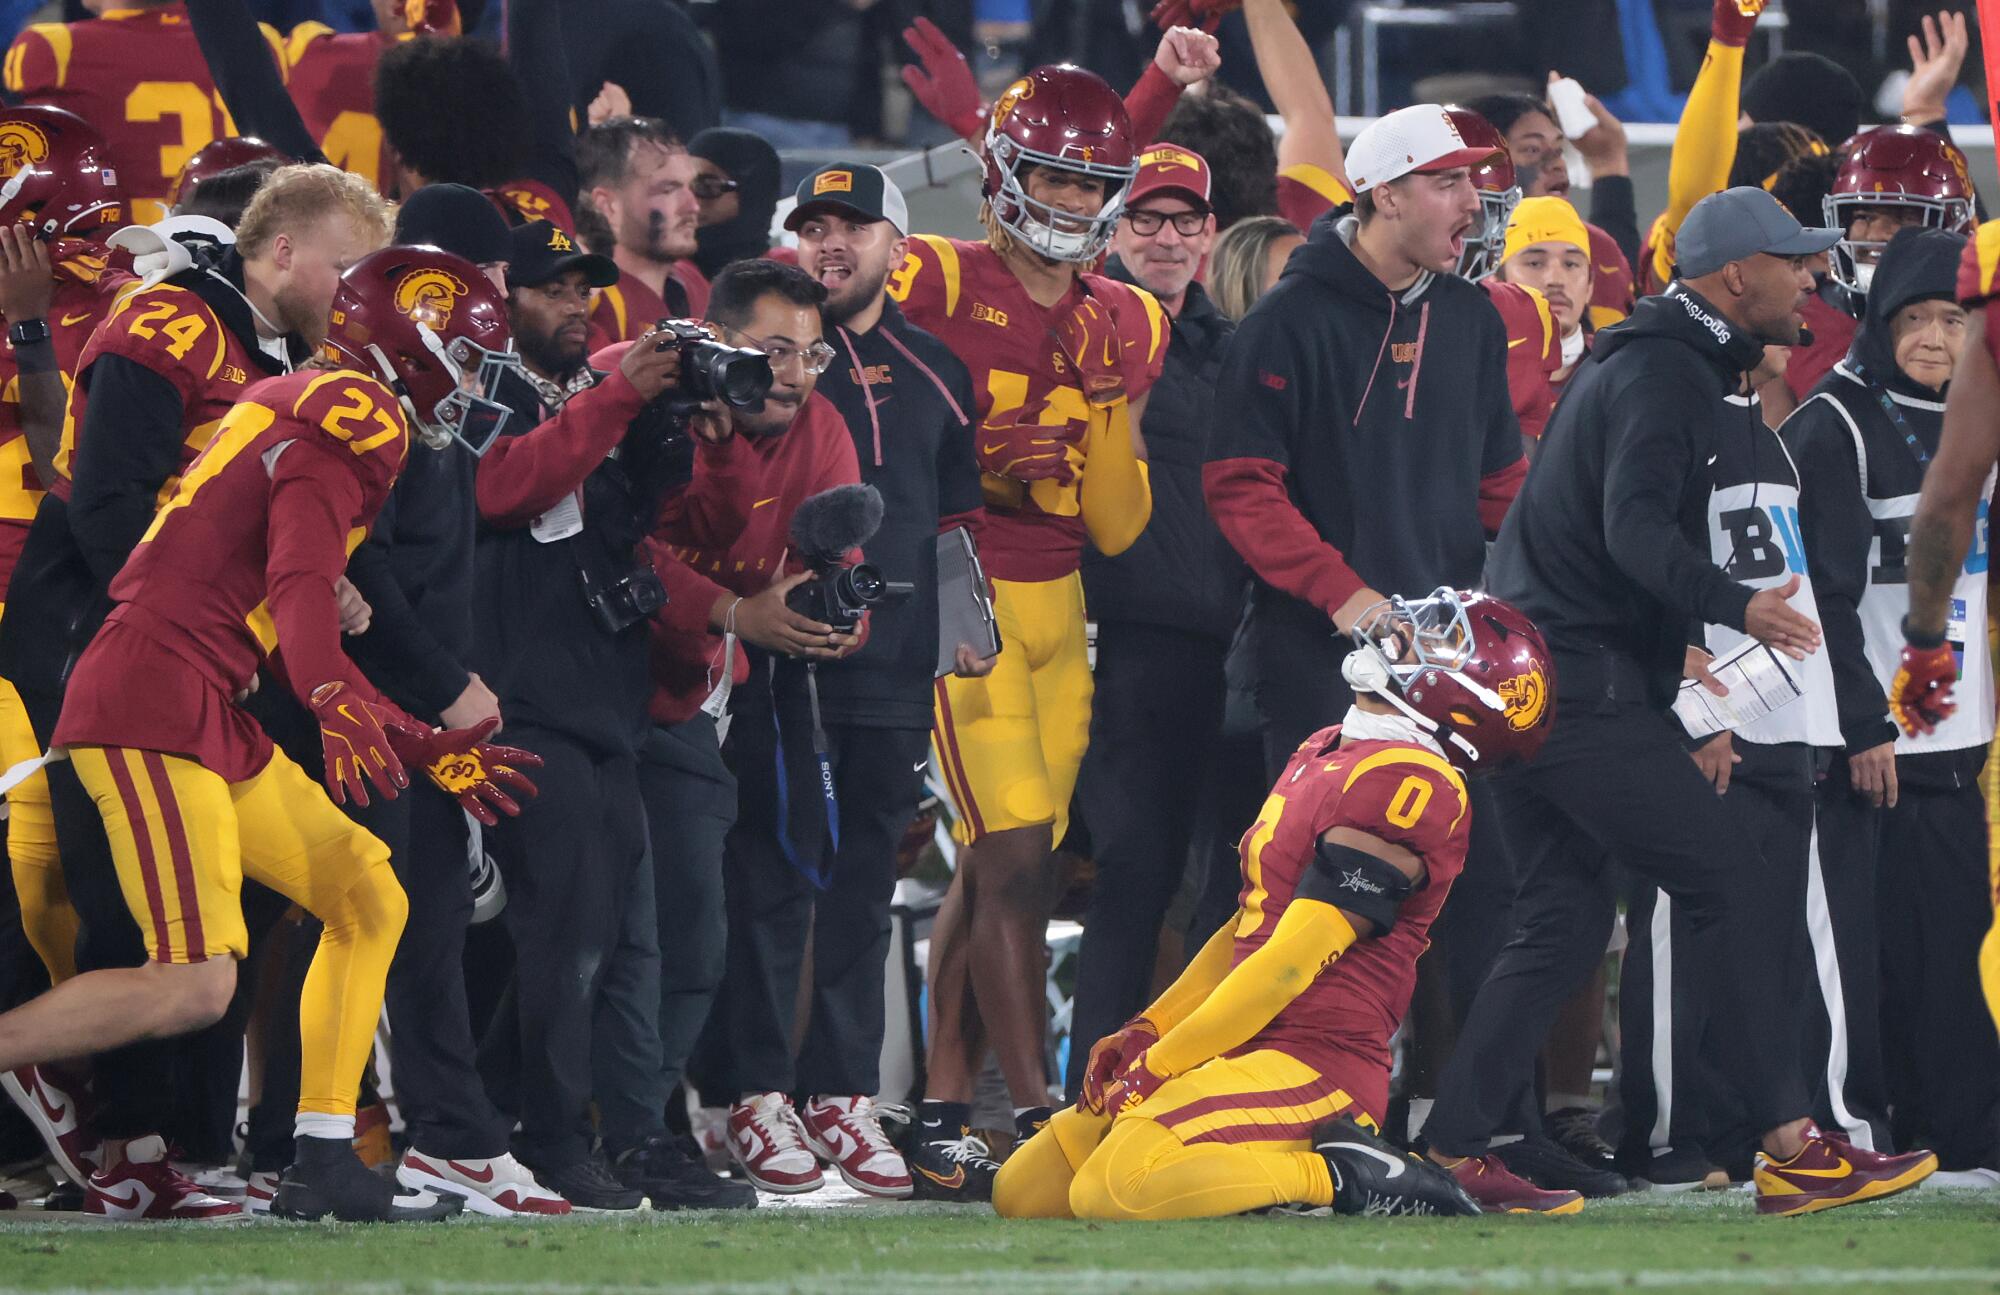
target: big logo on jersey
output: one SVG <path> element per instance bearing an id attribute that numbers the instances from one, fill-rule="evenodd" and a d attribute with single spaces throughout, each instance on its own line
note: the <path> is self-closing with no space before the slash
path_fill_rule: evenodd
<path id="1" fill-rule="evenodd" d="M 47 159 L 49 150 L 48 137 L 36 126 L 22 121 L 0 122 L 0 178 L 12 178 L 26 168 Z"/>
<path id="2" fill-rule="evenodd" d="M 1533 669 L 1528 672 L 1500 682 L 1496 691 L 1505 705 L 1505 720 L 1512 730 L 1524 732 L 1533 728 L 1540 722 L 1547 705 L 1548 695 L 1546 681 L 1541 669 Z"/>
<path id="3" fill-rule="evenodd" d="M 447 271 L 426 268 L 411 273 L 397 284 L 394 300 L 397 311 L 439 332 L 448 326 L 457 301 L 469 291 L 465 282 Z"/>

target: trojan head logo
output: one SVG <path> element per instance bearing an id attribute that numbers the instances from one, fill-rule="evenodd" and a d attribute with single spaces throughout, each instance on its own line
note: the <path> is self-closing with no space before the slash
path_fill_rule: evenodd
<path id="1" fill-rule="evenodd" d="M 1538 668 L 1501 682 L 1496 690 L 1505 704 L 1505 717 L 1510 728 L 1516 731 L 1525 731 L 1537 726 L 1546 711 L 1548 697 L 1545 678 Z"/>
<path id="2" fill-rule="evenodd" d="M 1011 84 L 995 101 L 990 122 L 995 130 L 1000 126 L 1023 100 L 1031 98 L 1034 92 L 1034 83 L 1031 79 L 1024 77 Z"/>
<path id="3" fill-rule="evenodd" d="M 396 310 L 440 333 L 448 326 L 457 300 L 469 292 L 465 282 L 447 271 L 427 268 L 410 273 L 397 285 L 394 297 Z"/>
<path id="4" fill-rule="evenodd" d="M 39 163 L 48 156 L 49 143 L 46 135 L 38 126 L 22 121 L 0 122 L 0 179 L 11 178 L 29 166 Z"/>
<path id="5" fill-rule="evenodd" d="M 812 191 L 814 196 L 832 192 L 851 192 L 853 188 L 853 172 L 845 170 L 828 171 L 816 178 Z"/>

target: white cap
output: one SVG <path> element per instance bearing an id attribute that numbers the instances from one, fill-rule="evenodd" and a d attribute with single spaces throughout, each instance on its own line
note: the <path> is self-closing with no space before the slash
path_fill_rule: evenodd
<path id="1" fill-rule="evenodd" d="M 1357 194 L 1412 173 L 1440 171 L 1475 165 L 1492 155 L 1493 149 L 1468 146 L 1443 106 L 1436 104 L 1421 104 L 1399 109 L 1372 122 L 1361 131 L 1345 154 L 1345 164 L 1353 192 Z"/>

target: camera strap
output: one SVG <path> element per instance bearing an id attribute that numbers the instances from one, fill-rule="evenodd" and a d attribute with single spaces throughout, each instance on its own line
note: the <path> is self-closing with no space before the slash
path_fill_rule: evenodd
<path id="1" fill-rule="evenodd" d="M 807 861 L 800 858 L 789 836 L 790 799 L 784 745 L 784 736 L 777 703 L 776 662 L 774 658 L 772 673 L 772 715 L 776 746 L 777 836 L 781 849 L 789 863 L 818 890 L 827 891 L 832 881 L 830 859 L 838 852 L 840 838 L 839 809 L 829 752 L 829 744 L 824 730 L 817 687 L 815 662 L 807 662 L 805 666 L 813 748 L 831 850 L 823 851 L 820 859 Z"/>

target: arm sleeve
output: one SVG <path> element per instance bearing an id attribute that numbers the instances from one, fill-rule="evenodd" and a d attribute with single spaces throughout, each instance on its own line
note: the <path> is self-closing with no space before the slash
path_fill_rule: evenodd
<path id="1" fill-rule="evenodd" d="M 260 137 L 302 162 L 323 163 L 328 159 L 313 139 L 284 83 L 283 74 L 245 0 L 200 0 L 188 6 L 189 21 L 222 101 L 240 134 Z"/>
<path id="2" fill-rule="evenodd" d="M 575 491 L 620 441 L 645 401 L 619 370 L 614 369 L 601 384 L 572 397 L 553 417 L 520 436 L 503 437 L 481 458 L 476 475 L 476 495 L 481 519 L 504 529 L 524 526 Z"/>
<path id="3" fill-rule="evenodd" d="M 1150 480 L 1147 466 L 1134 451 L 1130 401 L 1121 399 L 1107 408 L 1092 410 L 1085 442 L 1085 460 L 1079 496 L 1080 512 L 1093 545 L 1108 558 L 1126 551 L 1143 531 L 1151 516 Z"/>
<path id="4" fill-rule="evenodd" d="M 1232 967 L 1237 920 L 1234 914 L 1211 937 L 1190 961 L 1179 977 L 1141 1014 L 1161 1034 L 1168 1032 L 1204 1001 L 1228 975 Z"/>
<path id="5" fill-rule="evenodd" d="M 645 549 L 668 595 L 668 601 L 656 615 L 656 620 L 664 628 L 690 634 L 699 634 L 710 629 L 709 612 L 719 598 L 732 594 L 730 590 L 700 574 L 675 555 L 667 543 L 654 536 L 645 541 Z"/>
<path id="6" fill-rule="evenodd" d="M 332 585 L 347 567 L 346 535 L 362 511 L 362 489 L 353 470 L 338 459 L 335 449 L 302 438 L 285 444 L 273 465 L 267 536 L 267 598 L 288 680 L 300 701 L 309 706 L 314 689 L 339 679 L 371 702 L 381 698 L 341 649 L 338 609 Z"/>
<path id="7" fill-rule="evenodd" d="M 575 155 L 575 131 L 572 125 L 575 95 L 564 45 L 560 8 L 556 0 L 506 0 L 506 55 L 530 101 L 530 130 L 524 176 L 542 182 L 574 209 L 580 182 Z"/>
<path id="8" fill-rule="evenodd" d="M 1678 524 L 1678 500 L 1696 466 L 1687 422 L 1691 412 L 1707 407 L 1698 394 L 1679 382 L 1640 382 L 1628 388 L 1619 403 L 1624 415 L 1609 426 L 1603 517 L 1608 551 L 1622 571 L 1668 607 L 1705 622 L 1742 630 L 1751 589 L 1732 580 L 1706 556 L 1689 545 Z"/>
<path id="9" fill-rule="evenodd" d="M 1169 77 L 1149 58 L 1144 71 L 1124 99 L 1134 143 L 1141 147 L 1157 139 L 1164 124 L 1181 95 L 1183 88 Z"/>
<path id="10" fill-rule="evenodd" d="M 1315 900 L 1294 898 L 1286 907 L 1267 942 L 1248 956 L 1193 1010 L 1146 1051 L 1146 1064 L 1157 1076 L 1179 1075 L 1250 1040 L 1315 980 L 1325 967 L 1355 942 L 1358 933 L 1339 908 Z"/>
<path id="11" fill-rule="evenodd" d="M 88 370 L 89 398 L 74 460 L 69 522 L 79 547 L 99 582 L 109 584 L 150 525 L 163 486 L 179 471 L 184 438 L 182 393 L 166 378 L 124 355 L 103 355 Z"/>
<path id="12" fill-rule="evenodd" d="M 1629 263 L 1637 264 L 1640 254 L 1640 243 L 1634 183 L 1629 175 L 1595 177 L 1593 181 L 1589 222 L 1606 232 L 1624 254 Z"/>
<path id="13" fill-rule="evenodd" d="M 1330 614 L 1365 585 L 1344 558 L 1301 513 L 1286 487 L 1291 445 L 1309 419 L 1313 360 L 1300 355 L 1294 332 L 1268 310 L 1247 316 L 1228 346 L 1217 384 L 1209 459 L 1202 472 L 1207 506 L 1219 529 L 1259 579 Z"/>
<path id="14" fill-rule="evenodd" d="M 665 541 L 721 551 L 727 550 L 746 529 L 759 476 L 758 460 L 740 433 L 717 446 L 703 441 L 696 446 L 694 476 L 685 488 L 671 492 L 663 501 L 656 529 Z"/>
<path id="15" fill-rule="evenodd" d="M 366 632 L 354 641 L 355 654 L 366 667 L 379 661 L 392 672 L 421 711 L 436 715 L 457 700 L 471 680 L 469 671 L 434 637 L 412 607 L 393 571 L 386 541 L 376 537 L 390 534 L 394 524 L 387 509 L 376 521 L 373 536 L 361 544 L 348 561 L 346 574 L 371 607 L 371 622 Z"/>
<path id="16" fill-rule="evenodd" d="M 1868 585 L 1873 523 L 1865 501 L 1855 440 L 1830 400 L 1822 397 L 1799 407 L 1782 433 L 1801 477 L 1800 518 L 1803 545 L 1833 676 L 1838 719 L 1847 750 L 1853 754 L 1894 740 L 1898 729 L 1889 717 L 1885 694 L 1867 658 L 1858 604 Z"/>
<path id="17" fill-rule="evenodd" d="M 1701 69 L 1692 86 L 1675 133 L 1668 178 L 1668 204 L 1653 228 L 1651 271 L 1661 285 L 1671 281 L 1675 259 L 1674 238 L 1683 220 L 1699 200 L 1726 187 L 1736 148 L 1744 48 L 1710 40 Z"/>

